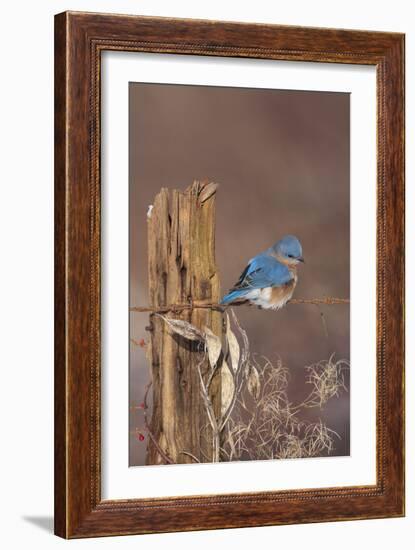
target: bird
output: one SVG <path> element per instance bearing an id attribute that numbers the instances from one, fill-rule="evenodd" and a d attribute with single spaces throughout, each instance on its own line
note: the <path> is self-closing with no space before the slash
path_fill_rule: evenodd
<path id="1" fill-rule="evenodd" d="M 277 310 L 283 307 L 291 298 L 297 283 L 297 265 L 304 262 L 302 247 L 298 238 L 292 235 L 286 235 L 269 248 L 251 259 L 236 283 L 221 300 L 222 305 L 247 303 L 251 305 L 255 305 L 262 309 L 268 309 Z"/>

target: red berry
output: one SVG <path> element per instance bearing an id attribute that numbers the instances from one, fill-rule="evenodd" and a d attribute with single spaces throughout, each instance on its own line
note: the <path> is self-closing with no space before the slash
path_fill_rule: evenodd
<path id="1" fill-rule="evenodd" d="M 140 441 L 144 441 L 145 437 L 144 435 L 140 433 L 138 438 Z"/>

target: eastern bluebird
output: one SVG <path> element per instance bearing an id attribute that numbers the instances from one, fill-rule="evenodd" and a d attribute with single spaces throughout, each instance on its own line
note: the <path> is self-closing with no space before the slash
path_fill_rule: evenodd
<path id="1" fill-rule="evenodd" d="M 297 282 L 297 264 L 304 261 L 302 254 L 302 246 L 296 237 L 289 235 L 284 237 L 268 249 L 251 259 L 235 285 L 222 300 L 221 304 L 240 303 L 248 302 L 265 309 L 281 309 L 292 296 Z"/>

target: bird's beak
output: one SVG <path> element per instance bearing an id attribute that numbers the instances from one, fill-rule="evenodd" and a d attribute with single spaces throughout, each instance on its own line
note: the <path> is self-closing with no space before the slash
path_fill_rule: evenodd
<path id="1" fill-rule="evenodd" d="M 302 263 L 305 263 L 305 261 L 303 257 L 299 257 L 301 258 L 298 258 L 298 261 Z"/>

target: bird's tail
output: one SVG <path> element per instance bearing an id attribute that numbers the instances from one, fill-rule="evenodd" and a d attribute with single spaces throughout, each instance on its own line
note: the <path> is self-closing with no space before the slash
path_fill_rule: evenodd
<path id="1" fill-rule="evenodd" d="M 220 303 L 224 305 L 239 301 L 244 301 L 246 294 L 246 290 L 233 290 L 223 297 Z"/>

